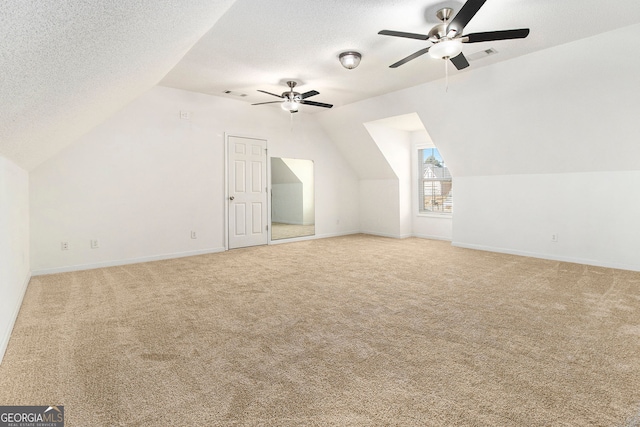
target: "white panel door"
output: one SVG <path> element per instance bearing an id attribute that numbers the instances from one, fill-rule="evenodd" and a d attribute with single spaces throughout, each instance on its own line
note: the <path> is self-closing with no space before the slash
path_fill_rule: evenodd
<path id="1" fill-rule="evenodd" d="M 229 198 L 228 229 L 229 249 L 266 244 L 268 240 L 267 221 L 267 182 L 266 165 L 267 161 L 265 140 L 229 136 L 228 141 L 228 192 Z"/>

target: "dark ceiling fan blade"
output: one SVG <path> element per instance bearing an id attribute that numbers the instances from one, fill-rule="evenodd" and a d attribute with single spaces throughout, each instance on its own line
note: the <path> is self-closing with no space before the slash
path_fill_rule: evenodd
<path id="1" fill-rule="evenodd" d="M 530 29 L 514 29 L 512 30 L 491 31 L 489 32 L 473 33 L 462 36 L 468 39 L 467 43 L 473 43 L 489 41 L 494 41 L 512 39 L 516 39 L 525 38 L 529 35 Z"/>
<path id="2" fill-rule="evenodd" d="M 428 47 L 423 49 L 422 49 L 391 65 L 390 64 L 390 68 L 396 68 L 428 52 L 431 46 Z"/>
<path id="3" fill-rule="evenodd" d="M 391 36 L 408 38 L 422 40 L 428 40 L 430 36 L 426 35 L 413 33 L 402 32 L 389 30 L 382 30 L 377 34 Z"/>
<path id="4" fill-rule="evenodd" d="M 448 35 L 452 30 L 456 30 L 456 34 L 461 34 L 464 28 L 475 15 L 478 11 L 484 4 L 487 0 L 467 0 L 467 1 L 456 15 L 452 21 L 448 24 L 446 32 Z"/>
<path id="5" fill-rule="evenodd" d="M 250 104 L 253 105 L 260 105 L 276 103 L 282 103 L 282 101 L 268 101 L 270 102 L 265 102 Z"/>
<path id="6" fill-rule="evenodd" d="M 319 94 L 320 93 L 314 90 L 312 90 L 307 92 L 306 92 L 300 95 L 302 99 L 305 99 Z"/>
<path id="7" fill-rule="evenodd" d="M 262 90 L 257 90 L 260 92 L 274 96 L 281 98 L 285 98 L 281 95 L 280 95 L 269 92 Z"/>
<path id="8" fill-rule="evenodd" d="M 461 70 L 468 67 L 470 65 L 463 53 L 460 53 L 460 54 L 452 58 L 450 58 L 450 60 L 458 70 Z"/>
<path id="9" fill-rule="evenodd" d="M 302 100 L 299 102 L 302 104 L 308 105 L 322 107 L 327 108 L 331 108 L 334 106 L 331 104 L 321 103 L 312 101 Z"/>

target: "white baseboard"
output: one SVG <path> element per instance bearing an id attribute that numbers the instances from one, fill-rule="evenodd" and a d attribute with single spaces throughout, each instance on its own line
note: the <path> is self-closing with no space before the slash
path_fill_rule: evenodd
<path id="1" fill-rule="evenodd" d="M 397 234 L 380 233 L 378 232 L 364 231 L 359 232 L 359 233 L 371 235 L 375 236 L 391 238 L 398 239 L 403 239 L 413 237 L 419 237 L 412 233 L 404 234 L 395 235 Z"/>
<path id="2" fill-rule="evenodd" d="M 296 242 L 310 240 L 315 240 L 321 237 L 314 235 L 310 235 L 308 236 L 295 237 L 279 239 L 269 241 L 268 245 L 276 245 L 286 243 Z"/>
<path id="3" fill-rule="evenodd" d="M 319 238 L 327 238 L 345 236 L 350 235 L 359 234 L 362 232 L 358 231 L 346 231 L 344 232 L 319 234 L 314 237 Z"/>
<path id="4" fill-rule="evenodd" d="M 640 271 L 640 265 L 632 265 L 588 259 L 550 254 L 532 252 L 480 245 L 462 243 L 458 242 L 452 242 L 453 246 L 470 249 L 508 254 L 513 255 L 529 257 L 564 262 L 595 266 L 599 267 L 610 268 L 634 271 Z"/>
<path id="5" fill-rule="evenodd" d="M 451 238 L 443 237 L 444 236 L 430 235 L 418 234 L 414 234 L 414 237 L 419 238 L 433 240 L 438 240 L 451 242 Z"/>
<path id="6" fill-rule="evenodd" d="M 300 241 L 312 240 L 344 236 L 348 235 L 359 234 L 359 231 L 351 231 L 353 232 L 335 233 L 317 234 L 308 236 L 304 236 L 291 238 L 272 240 L 268 244 L 272 245 L 295 242 Z"/>
<path id="7" fill-rule="evenodd" d="M 382 237 L 392 238 L 396 239 L 401 238 L 401 236 L 396 234 L 382 233 L 378 232 L 366 231 L 362 231 L 359 233 Z M 406 236 L 409 237 L 411 236 Z"/>
<path id="8" fill-rule="evenodd" d="M 14 326 L 16 321 L 30 280 L 32 275 L 28 273 L 23 283 L 19 293 L 19 297 L 15 304 L 12 311 L 11 320 L 3 334 L 2 339 L 0 342 L 0 364 L 1 364 L 7 348 L 12 332 Z"/>
<path id="9" fill-rule="evenodd" d="M 128 259 L 107 261 L 95 263 L 67 266 L 36 270 L 32 271 L 32 275 L 35 276 L 85 270 L 109 267 L 132 264 L 170 259 L 215 253 L 222 252 L 227 249 L 223 247 L 209 249 L 157 255 L 152 256 Z"/>

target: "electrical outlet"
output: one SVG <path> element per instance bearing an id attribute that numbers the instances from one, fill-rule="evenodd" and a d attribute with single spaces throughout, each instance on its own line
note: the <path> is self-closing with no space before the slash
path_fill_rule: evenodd
<path id="1" fill-rule="evenodd" d="M 90 245 L 91 249 L 95 249 L 99 248 L 99 241 L 97 239 L 94 239 L 90 240 Z"/>
<path id="2" fill-rule="evenodd" d="M 197 236 L 195 231 L 191 231 L 191 239 L 197 239 Z"/>
<path id="3" fill-rule="evenodd" d="M 558 242 L 558 235 L 556 234 L 552 234 L 551 237 L 551 242 L 555 242 L 554 243 Z"/>
<path id="4" fill-rule="evenodd" d="M 189 111 L 180 111 L 180 118 L 184 120 L 190 120 L 191 114 L 191 112 Z"/>
<path id="5" fill-rule="evenodd" d="M 69 243 L 65 241 L 61 242 L 61 250 L 69 250 Z"/>

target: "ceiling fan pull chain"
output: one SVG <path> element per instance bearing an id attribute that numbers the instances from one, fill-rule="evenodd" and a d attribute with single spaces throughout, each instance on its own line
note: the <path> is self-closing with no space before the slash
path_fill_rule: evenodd
<path id="1" fill-rule="evenodd" d="M 448 59 L 450 58 L 444 58 L 445 66 L 445 81 L 446 83 L 445 88 L 445 92 L 448 93 Z"/>

